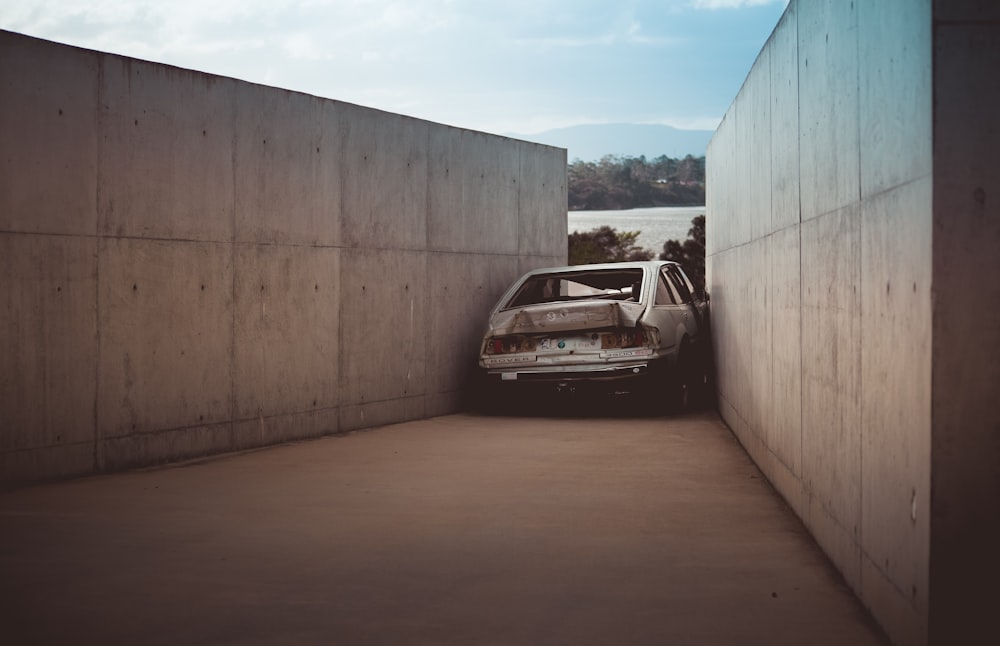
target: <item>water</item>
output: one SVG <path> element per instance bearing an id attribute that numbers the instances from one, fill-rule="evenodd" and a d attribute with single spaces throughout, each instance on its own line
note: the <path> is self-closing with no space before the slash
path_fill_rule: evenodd
<path id="1" fill-rule="evenodd" d="M 623 210 L 591 211 L 569 211 L 568 216 L 568 232 L 584 232 L 607 225 L 620 232 L 629 231 L 640 231 L 637 242 L 639 246 L 653 251 L 655 257 L 662 251 L 664 242 L 670 239 L 675 239 L 682 242 L 687 239 L 692 220 L 698 215 L 705 215 L 705 206 L 692 207 L 659 207 Z"/>

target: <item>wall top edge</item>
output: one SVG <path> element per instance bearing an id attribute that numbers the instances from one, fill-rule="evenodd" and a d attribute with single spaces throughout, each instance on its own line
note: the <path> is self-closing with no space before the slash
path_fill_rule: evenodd
<path id="1" fill-rule="evenodd" d="M 155 66 L 197 76 L 216 81 L 223 80 L 242 85 L 280 91 L 304 97 L 309 97 L 346 108 L 364 111 L 374 115 L 394 116 L 410 121 L 447 129 L 455 132 L 486 136 L 498 140 L 515 142 L 543 149 L 549 149 L 554 153 L 561 150 L 565 155 L 566 149 L 498 134 L 451 125 L 403 114 L 332 98 L 311 94 L 307 92 L 265 84 L 160 62 L 78 46 L 0 28 L 0 40 L 13 39 L 21 39 L 32 42 L 38 45 L 76 50 L 83 54 L 93 55 L 100 59 L 115 59 L 129 64 L 134 63 Z"/>

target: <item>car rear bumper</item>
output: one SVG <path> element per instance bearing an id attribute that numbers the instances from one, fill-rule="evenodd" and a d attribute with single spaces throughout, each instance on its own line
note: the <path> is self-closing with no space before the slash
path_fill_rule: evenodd
<path id="1" fill-rule="evenodd" d="M 666 382 L 671 372 L 671 356 L 645 360 L 596 365 L 576 364 L 552 366 L 524 366 L 501 368 L 480 368 L 480 395 L 489 398 L 499 395 L 501 400 L 507 400 L 506 395 L 553 392 L 605 394 L 614 393 L 636 393 L 654 390 Z"/>
<path id="2" fill-rule="evenodd" d="M 551 382 L 599 382 L 640 379 L 650 373 L 652 361 L 642 361 L 616 364 L 605 364 L 592 366 L 578 365 L 550 366 L 527 366 L 515 368 L 492 369 L 484 369 L 485 376 L 491 382 L 511 382 L 528 383 Z"/>

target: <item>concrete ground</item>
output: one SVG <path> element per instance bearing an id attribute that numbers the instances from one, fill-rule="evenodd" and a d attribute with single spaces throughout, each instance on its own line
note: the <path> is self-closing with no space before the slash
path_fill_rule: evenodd
<path id="1" fill-rule="evenodd" d="M 486 417 L 454 415 L 182 465 L 43 485 L 0 494 L 0 642 L 7 644 L 633 644 L 885 645 L 884 638 L 802 527 L 713 413 L 655 418 Z"/>

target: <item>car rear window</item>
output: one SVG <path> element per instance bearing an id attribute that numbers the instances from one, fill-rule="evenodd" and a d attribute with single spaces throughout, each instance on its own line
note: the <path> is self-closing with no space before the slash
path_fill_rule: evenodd
<path id="1" fill-rule="evenodd" d="M 537 275 L 530 278 L 523 284 L 506 306 L 507 309 L 542 303 L 575 300 L 598 299 L 625 300 L 639 301 L 643 276 L 643 268 L 619 269 L 597 270 L 582 272 L 563 272 Z"/>

